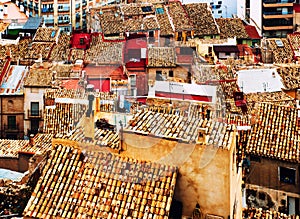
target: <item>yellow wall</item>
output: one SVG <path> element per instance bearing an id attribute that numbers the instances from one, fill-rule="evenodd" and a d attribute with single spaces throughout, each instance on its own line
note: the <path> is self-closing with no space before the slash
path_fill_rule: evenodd
<path id="1" fill-rule="evenodd" d="M 236 170 L 236 166 L 233 161 L 234 157 L 232 154 L 235 148 L 231 146 L 231 150 L 223 149 L 217 149 L 210 146 L 205 146 L 190 144 L 186 144 L 159 138 L 139 135 L 128 133 L 124 133 L 124 140 L 127 147 L 127 151 L 121 153 L 135 158 L 165 163 L 178 166 L 179 168 L 179 174 L 174 198 L 183 203 L 183 215 L 191 216 L 197 202 L 200 203 L 202 214 L 214 214 L 228 218 L 228 215 L 232 214 L 235 197 L 237 196 L 237 214 L 234 218 L 242 218 L 241 213 L 241 176 L 237 178 Z M 235 145 L 233 141 L 233 146 Z"/>

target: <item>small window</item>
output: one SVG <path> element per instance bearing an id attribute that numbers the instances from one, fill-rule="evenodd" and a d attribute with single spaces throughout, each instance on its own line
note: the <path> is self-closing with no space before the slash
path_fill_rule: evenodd
<path id="1" fill-rule="evenodd" d="M 8 125 L 8 129 L 16 129 L 16 116 L 8 116 L 7 119 Z"/>
<path id="2" fill-rule="evenodd" d="M 220 10 L 219 9 L 218 14 L 222 14 L 222 10 Z"/>
<path id="3" fill-rule="evenodd" d="M 12 100 L 8 100 L 8 106 L 7 104 L 8 108 L 9 109 L 13 109 L 13 106 L 14 104 Z"/>
<path id="4" fill-rule="evenodd" d="M 132 87 L 135 87 L 136 85 L 136 75 L 130 75 L 130 83 Z"/>
<path id="5" fill-rule="evenodd" d="M 163 71 L 156 71 L 156 81 L 163 81 L 162 72 Z"/>
<path id="6" fill-rule="evenodd" d="M 230 52 L 225 52 L 226 57 L 227 56 L 230 56 Z"/>
<path id="7" fill-rule="evenodd" d="M 38 116 L 39 114 L 39 102 L 31 102 L 31 116 Z"/>
<path id="8" fill-rule="evenodd" d="M 174 77 L 174 75 L 173 70 L 169 70 L 169 77 Z"/>
<path id="9" fill-rule="evenodd" d="M 295 184 L 296 180 L 296 169 L 293 168 L 279 167 L 279 180 L 282 182 L 291 184 Z"/>
<path id="10" fill-rule="evenodd" d="M 84 38 L 80 38 L 80 45 L 84 45 Z"/>
<path id="11" fill-rule="evenodd" d="M 222 4 L 222 1 L 218 1 L 218 4 Z"/>

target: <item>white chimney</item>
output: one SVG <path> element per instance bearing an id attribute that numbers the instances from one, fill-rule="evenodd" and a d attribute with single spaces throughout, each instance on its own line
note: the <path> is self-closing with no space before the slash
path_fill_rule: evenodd
<path id="1" fill-rule="evenodd" d="M 6 3 L 4 6 L 4 15 L 8 15 L 8 5 Z"/>
<path id="2" fill-rule="evenodd" d="M 3 19 L 4 17 L 3 9 L 1 7 L 0 9 L 0 19 Z"/>
<path id="3" fill-rule="evenodd" d="M 24 12 L 24 6 L 22 5 L 20 5 L 20 12 Z"/>
<path id="4" fill-rule="evenodd" d="M 19 6 L 19 2 L 20 1 L 16 0 L 16 3 L 14 3 L 18 6 Z"/>

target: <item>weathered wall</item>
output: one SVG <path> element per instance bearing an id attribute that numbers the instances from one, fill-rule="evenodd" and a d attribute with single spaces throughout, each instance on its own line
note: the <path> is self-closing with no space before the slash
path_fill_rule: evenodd
<path id="1" fill-rule="evenodd" d="M 4 125 L 8 124 L 7 120 L 7 116 L 16 116 L 16 123 L 18 126 L 19 131 L 18 132 L 14 132 L 17 136 L 17 138 L 23 138 L 24 134 L 24 95 L 13 95 L 9 96 L 1 96 L 0 98 L 1 102 L 0 107 L 1 105 L 1 128 L 3 132 L 4 138 L 6 138 L 6 134 L 8 134 L 4 129 Z"/>
<path id="2" fill-rule="evenodd" d="M 19 168 L 18 164 L 19 160 L 18 162 L 18 158 L 9 157 L 5 158 L 6 157 L 1 157 L 0 160 L 0 168 L 9 169 L 9 170 L 18 171 L 18 166 Z"/>
<path id="3" fill-rule="evenodd" d="M 250 161 L 250 172 L 248 176 L 247 177 L 247 183 L 266 187 L 277 190 L 282 190 L 286 192 L 288 192 L 300 194 L 300 190 L 299 173 L 300 169 L 299 168 L 299 164 L 295 163 L 285 162 L 277 160 L 264 158 L 260 158 L 260 162 L 257 162 L 253 160 Z M 284 183 L 279 180 L 278 169 L 279 166 L 283 167 L 292 168 L 296 169 L 296 185 Z"/>
<path id="4" fill-rule="evenodd" d="M 183 215 L 191 216 L 197 202 L 201 205 L 201 210 L 204 215 L 208 213 L 218 215 L 227 218 L 233 211 L 234 200 L 236 200 L 236 218 L 241 218 L 241 177 L 237 178 L 236 171 L 236 164 L 233 162 L 234 156 L 232 156 L 233 150 L 216 149 L 211 146 L 204 146 L 180 143 L 164 139 L 126 133 L 124 133 L 124 137 L 127 150 L 121 154 L 141 159 L 150 160 L 178 166 L 179 171 L 175 194 L 174 198 L 183 203 Z"/>

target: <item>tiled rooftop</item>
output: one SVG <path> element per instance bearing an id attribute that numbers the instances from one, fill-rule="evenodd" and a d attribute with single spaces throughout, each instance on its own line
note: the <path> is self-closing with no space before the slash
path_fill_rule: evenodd
<path id="1" fill-rule="evenodd" d="M 118 63 L 118 64 L 122 63 L 123 59 L 123 47 L 124 43 L 120 42 L 103 42 L 102 37 L 101 35 L 93 35 L 92 37 L 92 41 L 90 47 L 86 52 L 86 62 L 90 63 L 105 64 L 114 64 Z"/>
<path id="2" fill-rule="evenodd" d="M 193 28 L 193 27 L 186 12 L 181 4 L 181 2 L 170 2 L 170 4 L 168 6 L 169 13 L 173 23 L 176 31 L 188 30 L 192 30 Z"/>
<path id="3" fill-rule="evenodd" d="M 197 36 L 212 35 L 217 35 L 218 33 L 218 28 L 211 11 L 208 7 L 207 3 L 193 3 L 191 4 L 184 4 L 183 6 L 188 14 L 189 17 L 195 29 L 195 35 Z"/>
<path id="4" fill-rule="evenodd" d="M 87 143 L 96 145 L 102 147 L 108 147 L 114 149 L 119 149 L 120 145 L 120 139 L 118 135 L 118 134 L 113 131 L 109 130 L 95 128 L 95 135 L 93 141 L 85 136 L 84 131 L 85 127 L 79 126 L 81 127 L 76 128 L 74 132 L 73 132 L 71 136 L 67 135 L 64 136 L 60 134 L 57 134 L 56 137 L 63 138 L 67 138 L 65 139 L 76 141 L 78 142 L 87 144 Z"/>
<path id="5" fill-rule="evenodd" d="M 25 80 L 24 82 L 24 86 L 45 87 L 48 87 L 52 85 L 52 71 L 48 69 L 45 69 L 31 68 L 28 76 Z"/>
<path id="6" fill-rule="evenodd" d="M 155 12 L 154 8 L 152 4 L 142 3 L 144 4 L 138 3 L 134 3 L 130 4 L 125 4 L 120 6 L 121 10 L 125 16 L 142 15 L 150 14 L 154 14 Z"/>
<path id="7" fill-rule="evenodd" d="M 273 61 L 276 63 L 284 63 L 288 61 L 286 60 L 293 60 L 293 52 L 290 44 L 288 40 L 289 39 L 283 38 L 279 39 L 269 39 L 267 40 L 268 44 L 268 46 L 267 44 L 269 50 L 272 51 L 273 57 Z M 283 45 L 282 47 L 277 45 L 277 40 L 281 40 L 281 41 Z M 263 50 L 262 52 L 264 52 Z"/>
<path id="8" fill-rule="evenodd" d="M 157 20 L 159 24 L 160 28 L 160 35 L 163 36 L 167 36 L 175 34 L 172 26 L 170 22 L 170 20 L 168 16 L 166 7 L 163 5 L 157 5 L 156 8 L 156 14 Z"/>
<path id="9" fill-rule="evenodd" d="M 56 42 L 58 37 L 60 33 L 59 28 L 55 28 L 39 27 L 33 39 L 33 41 L 38 42 Z"/>
<path id="10" fill-rule="evenodd" d="M 270 158 L 288 161 L 296 162 L 300 162 L 300 156 L 298 138 L 299 140 L 299 135 L 297 125 L 297 121 L 298 113 L 296 108 L 281 106 L 276 105 L 268 103 L 261 103 L 257 105 L 256 118 L 256 124 L 252 128 L 248 143 L 246 149 L 246 153 Z"/>
<path id="11" fill-rule="evenodd" d="M 224 123 L 215 122 L 201 119 L 189 118 L 171 114 L 157 113 L 150 111 L 144 112 L 140 110 L 129 122 L 128 128 L 126 127 L 125 131 L 156 136 L 175 140 L 181 140 L 185 142 L 193 142 L 202 144 L 202 143 L 228 149 L 232 143 L 234 127 L 231 127 L 231 125 L 227 125 Z M 198 128 L 207 128 L 208 137 L 207 142 L 198 142 Z"/>
<path id="12" fill-rule="evenodd" d="M 248 103 L 265 102 L 273 102 L 280 103 L 286 101 L 291 101 L 294 99 L 283 91 L 278 91 L 280 92 L 270 92 L 254 93 L 250 93 L 245 95 L 245 99 L 246 99 Z"/>
<path id="13" fill-rule="evenodd" d="M 30 142 L 27 140 L 11 140 L 1 139 L 0 142 L 0 157 L 18 157 L 18 152 L 22 150 L 22 149 L 26 147 L 26 145 Z"/>
<path id="14" fill-rule="evenodd" d="M 61 33 L 58 40 L 59 43 L 54 45 L 50 55 L 49 59 L 55 61 L 67 61 L 69 56 L 70 50 L 69 48 L 70 44 L 70 35 L 68 35 L 65 33 Z"/>
<path id="15" fill-rule="evenodd" d="M 44 133 L 55 134 L 59 133 L 63 135 L 69 134 L 70 133 L 76 129 L 76 126 L 82 117 L 86 110 L 87 106 L 84 104 L 61 103 L 60 103 L 55 103 L 55 105 L 53 106 L 49 106 L 45 108 L 44 119 L 44 127 L 43 129 Z"/>
<path id="16" fill-rule="evenodd" d="M 65 98 L 80 99 L 87 99 L 87 96 L 84 89 L 54 89 L 50 88 L 45 90 L 45 95 L 44 93 L 45 99 Z"/>
<path id="17" fill-rule="evenodd" d="M 54 43 L 52 42 L 34 42 L 31 44 L 31 48 L 29 45 L 27 50 L 26 52 L 24 57 L 23 55 L 23 58 L 28 59 L 37 59 L 42 55 L 43 60 L 48 60 L 51 51 L 54 45 Z"/>
<path id="18" fill-rule="evenodd" d="M 279 74 L 284 85 L 287 89 L 296 89 L 300 87 L 300 65 L 284 64 L 286 65 L 280 65 L 277 69 L 278 74 Z"/>
<path id="19" fill-rule="evenodd" d="M 241 19 L 239 18 L 217 18 L 216 21 L 219 27 L 220 33 L 220 38 L 232 38 L 236 37 L 238 39 L 248 39 L 249 37 L 245 29 L 245 27 Z"/>
<path id="20" fill-rule="evenodd" d="M 52 147 L 52 138 L 53 136 L 49 134 L 37 134 L 33 139 L 33 144 L 30 143 L 29 140 L 13 140 L 1 139 L 0 142 L 0 157 L 18 157 L 18 153 L 21 152 L 26 153 L 30 153 L 34 154 L 37 153 L 41 153 L 41 154 L 48 150 Z"/>
<path id="21" fill-rule="evenodd" d="M 148 66 L 151 67 L 172 67 L 176 66 L 176 62 L 175 51 L 173 47 L 153 47 L 148 49 Z"/>
<path id="22" fill-rule="evenodd" d="M 24 217 L 49 218 L 47 217 L 80 218 L 90 217 L 97 218 L 116 218 L 124 216 L 135 218 L 151 217 L 164 218 L 168 217 L 176 183 L 177 171 L 177 167 L 142 161 L 109 153 L 99 152 L 84 152 L 79 149 L 67 146 L 56 145 L 55 149 L 51 153 L 50 158 L 43 169 L 42 174 L 24 211 Z"/>

